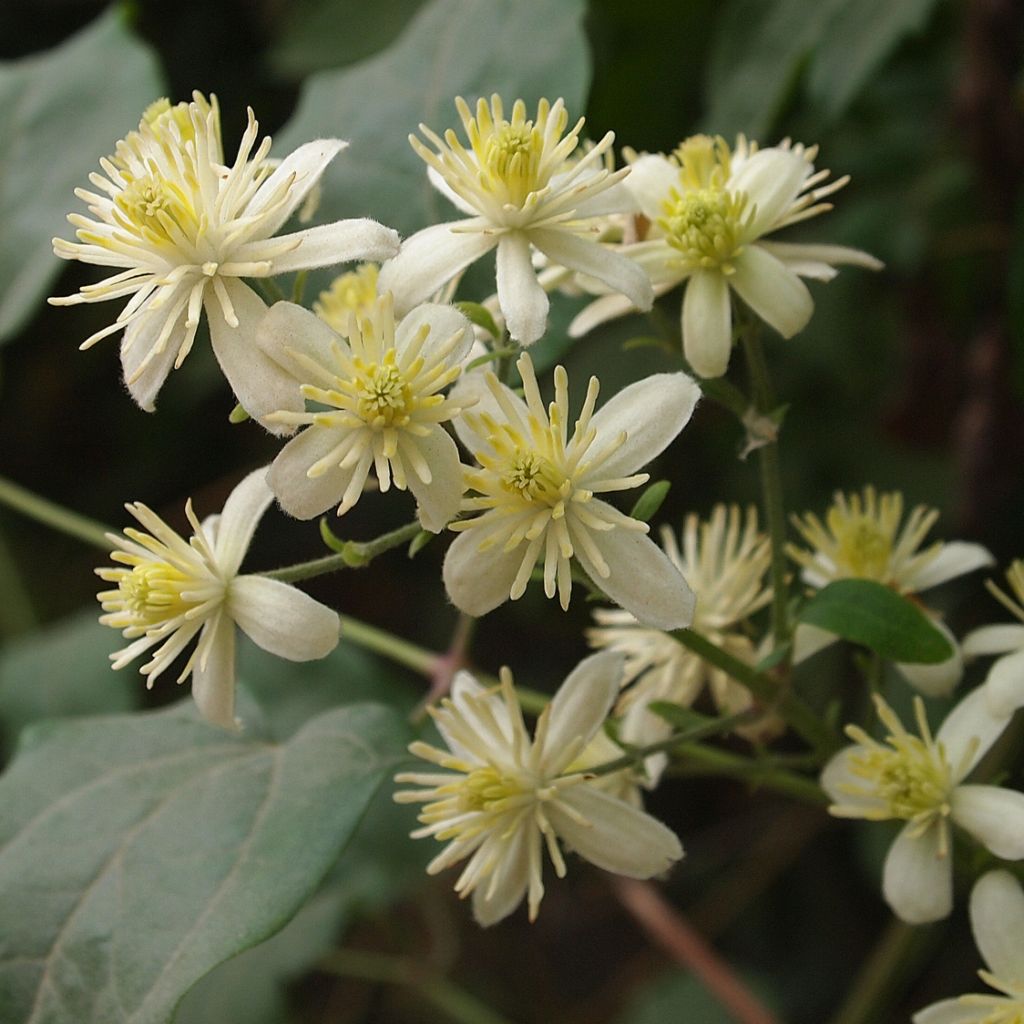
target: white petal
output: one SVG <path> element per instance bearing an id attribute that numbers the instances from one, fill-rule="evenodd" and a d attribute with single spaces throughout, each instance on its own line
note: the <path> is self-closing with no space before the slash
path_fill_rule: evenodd
<path id="1" fill-rule="evenodd" d="M 260 321 L 256 333 L 256 341 L 260 349 L 275 362 L 294 376 L 294 384 L 310 383 L 309 372 L 288 353 L 292 351 L 307 357 L 322 366 L 329 367 L 334 365 L 332 346 L 339 343 L 347 355 L 349 350 L 346 342 L 312 312 L 291 302 L 276 302 Z"/>
<path id="2" fill-rule="evenodd" d="M 773 226 L 789 209 L 799 192 L 804 181 L 810 172 L 811 166 L 802 154 L 790 149 L 771 147 L 759 151 L 746 160 L 727 182 L 729 191 L 747 193 L 749 203 L 756 206 L 756 212 L 750 227 L 749 237 L 753 239 L 771 230 Z"/>
<path id="3" fill-rule="evenodd" d="M 579 854 L 596 866 L 627 877 L 645 879 L 664 872 L 683 856 L 682 846 L 674 833 L 647 813 L 602 791 L 588 782 L 565 790 L 558 800 L 547 805 L 547 815 L 559 836 Z M 561 807 L 567 804 L 577 815 L 581 815 L 590 825 L 582 825 Z"/>
<path id="4" fill-rule="evenodd" d="M 460 610 L 477 617 L 484 615 L 510 599 L 511 589 L 523 557 L 522 545 L 508 553 L 503 552 L 501 544 L 496 544 L 482 552 L 478 550 L 481 539 L 479 529 L 471 529 L 462 533 L 450 546 L 443 563 L 443 580 L 450 599 Z"/>
<path id="5" fill-rule="evenodd" d="M 911 924 L 922 924 L 942 919 L 951 912 L 953 899 L 952 886 L 952 866 L 949 852 L 945 857 L 939 856 L 939 829 L 932 826 L 922 835 L 915 837 L 910 834 L 917 827 L 909 822 L 896 838 L 886 858 L 883 871 L 883 894 L 888 904 L 901 919 Z"/>
<path id="6" fill-rule="evenodd" d="M 206 303 L 211 340 L 216 357 L 238 400 L 249 415 L 258 420 L 278 410 L 301 411 L 304 407 L 304 401 L 294 379 L 260 350 L 256 342 L 258 324 L 267 312 L 267 307 L 253 290 L 237 279 L 227 279 L 224 283 L 239 321 L 238 328 L 231 327 L 225 319 L 219 303 L 210 291 Z M 288 433 L 290 428 L 264 424 L 273 433 Z"/>
<path id="7" fill-rule="evenodd" d="M 228 600 L 228 611 L 243 631 L 262 649 L 290 661 L 301 662 L 322 658 L 332 651 L 338 642 L 340 623 L 336 613 L 294 586 L 262 576 L 247 575 L 236 578 L 231 585 Z"/>
<path id="8" fill-rule="evenodd" d="M 445 360 L 448 365 L 459 363 L 467 356 L 473 344 L 474 335 L 470 321 L 453 306 L 431 303 L 423 303 L 412 309 L 401 321 L 396 330 L 395 339 L 396 348 L 400 354 L 414 338 L 425 323 L 430 329 L 420 353 L 426 362 L 430 362 L 436 350 L 458 332 L 462 332 L 462 338 Z"/>
<path id="9" fill-rule="evenodd" d="M 846 747 L 836 753 L 827 763 L 820 776 L 820 784 L 834 804 L 857 809 L 862 809 L 866 812 L 883 811 L 887 806 L 885 801 L 873 795 L 849 792 L 851 788 L 858 790 L 869 787 L 862 776 L 851 770 L 850 758 L 861 753 L 861 747 L 855 744 Z"/>
<path id="10" fill-rule="evenodd" d="M 1001 979 L 1024 979 L 1024 892 L 1019 881 L 1006 870 L 995 870 L 987 873 L 975 884 L 970 900 L 970 917 L 976 944 L 990 970 Z"/>
<path id="11" fill-rule="evenodd" d="M 450 279 L 497 245 L 498 236 L 480 231 L 452 231 L 451 228 L 467 222 L 456 222 L 452 224 L 433 225 L 405 239 L 398 254 L 383 265 L 378 280 L 379 293 L 391 291 L 394 297 L 396 316 L 404 316 L 414 306 L 429 298 Z"/>
<path id="12" fill-rule="evenodd" d="M 896 667 L 908 682 L 919 692 L 926 696 L 935 697 L 945 697 L 950 695 L 959 683 L 963 674 L 963 659 L 958 642 L 953 634 L 941 620 L 931 619 L 932 625 L 945 636 L 952 649 L 952 655 L 944 661 L 935 664 L 913 663 L 896 663 Z"/>
<path id="13" fill-rule="evenodd" d="M 594 475 L 604 480 L 632 474 L 658 456 L 675 438 L 689 421 L 701 394 L 700 388 L 692 378 L 682 373 L 664 373 L 651 375 L 624 388 L 598 410 L 591 421 L 598 435 L 591 450 L 596 457 L 607 443 L 615 443 L 624 431 L 627 439 L 611 456 L 594 469 Z"/>
<path id="14" fill-rule="evenodd" d="M 499 304 L 510 336 L 524 346 L 531 344 L 542 336 L 546 327 L 549 302 L 547 294 L 537 280 L 531 257 L 529 242 L 524 234 L 513 232 L 502 235 L 498 243 L 497 256 L 497 292 Z"/>
<path id="15" fill-rule="evenodd" d="M 287 192 L 287 198 L 275 215 L 261 224 L 261 231 L 267 236 L 274 234 L 300 205 L 317 182 L 330 162 L 349 143 L 336 139 L 321 139 L 304 144 L 285 157 L 259 188 L 246 208 L 246 214 L 251 216 L 260 213 L 284 183 L 294 175 L 294 180 Z"/>
<path id="16" fill-rule="evenodd" d="M 944 745 L 948 762 L 955 767 L 959 766 L 970 745 L 974 753 L 960 777 L 965 777 L 998 738 L 1009 723 L 1009 715 L 994 713 L 990 706 L 986 687 L 982 686 L 969 693 L 946 717 L 936 735 L 936 739 Z"/>
<path id="17" fill-rule="evenodd" d="M 428 437 L 409 437 L 401 442 L 403 448 L 406 444 L 416 446 L 431 471 L 431 483 L 423 483 L 415 472 L 407 465 L 407 483 L 418 503 L 418 516 L 424 529 L 434 533 L 442 531 L 459 513 L 463 489 L 463 469 L 455 442 L 441 426 L 434 425 Z"/>
<path id="18" fill-rule="evenodd" d="M 613 249 L 563 230 L 537 228 L 529 232 L 530 241 L 543 253 L 560 265 L 597 279 L 616 292 L 626 295 L 636 307 L 642 310 L 650 310 L 654 296 L 650 280 L 642 267 Z"/>
<path id="19" fill-rule="evenodd" d="M 698 271 L 690 277 L 685 290 L 682 309 L 682 326 L 684 354 L 697 376 L 708 378 L 723 376 L 727 368 L 732 348 L 732 328 L 729 289 L 724 275 L 717 271 Z"/>
<path id="20" fill-rule="evenodd" d="M 274 497 L 267 479 L 268 467 L 264 466 L 247 475 L 233 490 L 227 499 L 217 522 L 216 537 L 214 544 L 218 567 L 224 577 L 236 576 L 259 521 Z"/>
<path id="21" fill-rule="evenodd" d="M 539 843 L 540 837 L 530 822 L 529 828 L 520 825 L 502 845 L 498 862 L 491 876 L 483 879 L 473 892 L 472 900 L 473 914 L 476 921 L 481 927 L 488 927 L 505 918 L 517 908 L 526 894 L 529 880 L 530 845 Z M 499 843 L 499 839 L 495 838 L 492 842 Z"/>
<path id="22" fill-rule="evenodd" d="M 936 556 L 927 562 L 920 571 L 903 580 L 906 587 L 915 592 L 919 592 L 980 568 L 991 566 L 995 564 L 992 554 L 980 544 L 954 541 L 944 543 Z"/>
<path id="23" fill-rule="evenodd" d="M 582 546 L 574 541 L 575 554 L 581 566 L 594 582 L 612 601 L 633 614 L 641 624 L 664 630 L 684 628 L 692 622 L 696 597 L 678 570 L 661 548 L 639 531 L 616 528 L 607 532 L 591 534 L 610 570 L 610 576 L 603 578 L 586 555 Z M 599 517 L 603 503 L 596 499 L 588 506 Z M 570 535 L 575 530 L 570 524 Z"/>
<path id="24" fill-rule="evenodd" d="M 179 313 L 162 352 L 152 358 L 141 375 L 134 379 L 136 371 L 165 327 L 166 320 L 159 309 L 143 315 L 129 325 L 126 329 L 121 341 L 121 360 L 124 379 L 131 396 L 142 409 L 148 412 L 154 412 L 156 396 L 171 371 L 184 335 L 185 310 Z"/>
<path id="25" fill-rule="evenodd" d="M 292 250 L 272 258 L 272 274 L 277 274 L 332 265 L 357 260 L 381 262 L 399 251 L 399 235 L 393 230 L 367 217 L 337 221 L 275 238 L 265 243 L 252 243 L 238 248 L 232 258 L 241 261 L 257 260 L 261 259 L 259 246 L 276 246 L 286 241 L 297 243 Z"/>
<path id="26" fill-rule="evenodd" d="M 735 272 L 729 280 L 733 288 L 758 316 L 775 329 L 785 338 L 792 337 L 806 326 L 813 312 L 813 300 L 806 286 L 794 272 L 758 245 L 752 245 L 747 248 L 735 262 Z"/>
<path id="27" fill-rule="evenodd" d="M 995 714 L 1001 716 L 1011 716 L 1019 707 L 1024 706 L 1024 650 L 1020 650 L 1003 657 L 994 662 L 982 688 L 987 695 L 989 709 Z"/>
<path id="28" fill-rule="evenodd" d="M 575 207 L 574 219 L 611 216 L 612 215 L 627 215 L 641 212 L 639 205 L 624 181 L 620 180 L 596 194 L 582 200 Z M 553 192 L 557 190 L 554 177 L 551 182 Z"/>
<path id="29" fill-rule="evenodd" d="M 680 187 L 680 169 L 665 157 L 657 154 L 648 154 L 641 157 L 630 166 L 630 172 L 624 180 L 624 184 L 634 197 L 645 217 L 653 222 L 664 215 L 662 204 L 669 196 L 671 189 Z"/>
<path id="30" fill-rule="evenodd" d="M 235 693 L 235 625 L 229 614 L 220 613 L 203 627 L 203 631 L 213 630 L 213 635 L 210 639 L 205 667 L 197 660 L 191 676 L 192 695 L 203 717 L 208 721 L 227 729 L 235 729 L 237 725 L 234 715 Z"/>
<path id="31" fill-rule="evenodd" d="M 1000 858 L 1010 860 L 1024 859 L 1024 793 L 989 785 L 961 785 L 955 788 L 951 796 L 952 819 Z"/>
<path id="32" fill-rule="evenodd" d="M 839 640 L 837 635 L 819 627 L 804 623 L 798 623 L 794 631 L 793 638 L 792 660 L 794 665 L 798 664 Z"/>
<path id="33" fill-rule="evenodd" d="M 758 244 L 784 263 L 791 270 L 801 276 L 829 280 L 837 274 L 833 267 L 839 265 L 853 265 L 876 271 L 883 269 L 884 265 L 881 261 L 863 251 L 839 245 L 777 242 L 764 240 Z"/>
<path id="34" fill-rule="evenodd" d="M 962 652 L 967 658 L 1006 653 L 1024 649 L 1024 624 L 1010 623 L 1002 623 L 978 628 L 967 635 L 962 644 Z"/>
<path id="35" fill-rule="evenodd" d="M 912 1024 L 977 1024 L 978 1018 L 978 1006 L 964 1003 L 958 998 L 941 1000 L 912 1015 Z"/>
<path id="36" fill-rule="evenodd" d="M 549 724 L 541 757 L 542 771 L 548 774 L 559 774 L 601 728 L 619 692 L 625 658 L 619 653 L 609 650 L 592 655 L 582 660 L 566 678 L 551 702 Z"/>
<path id="37" fill-rule="evenodd" d="M 590 303 L 574 317 L 569 326 L 568 333 L 571 338 L 581 337 L 597 326 L 615 318 L 622 316 L 635 310 L 634 304 L 622 294 L 610 294 L 599 297 Z"/>
<path id="38" fill-rule="evenodd" d="M 267 479 L 282 509 L 290 515 L 303 520 L 313 519 L 339 503 L 356 467 L 342 469 L 335 467 L 312 479 L 307 474 L 310 467 L 331 452 L 344 438 L 346 432 L 313 426 L 307 428 L 285 445 L 270 468 Z"/>
<path id="39" fill-rule="evenodd" d="M 461 212 L 471 216 L 476 216 L 479 211 L 454 191 L 440 174 L 432 167 L 428 166 L 427 175 L 431 185 L 447 199 Z"/>

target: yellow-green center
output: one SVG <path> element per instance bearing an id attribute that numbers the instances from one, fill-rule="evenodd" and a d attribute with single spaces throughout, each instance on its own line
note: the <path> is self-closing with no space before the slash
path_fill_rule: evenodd
<path id="1" fill-rule="evenodd" d="M 720 188 L 700 188 L 679 193 L 674 190 L 662 206 L 664 213 L 658 224 L 665 233 L 666 241 L 681 254 L 683 264 L 691 270 L 720 268 L 727 273 L 733 271 L 730 262 L 741 250 L 740 234 L 744 224 L 743 214 L 747 199 L 743 194 L 737 195 Z"/>
<path id="2" fill-rule="evenodd" d="M 194 604 L 181 598 L 181 588 L 189 579 L 185 574 L 165 562 L 147 561 L 136 565 L 131 571 L 125 570 L 117 582 L 124 610 L 136 620 L 137 624 L 148 626 L 157 625 L 187 611 Z"/>
<path id="3" fill-rule="evenodd" d="M 827 514 L 828 525 L 836 541 L 835 560 L 838 568 L 853 577 L 886 581 L 892 552 L 892 537 L 875 518 L 861 514 L 845 514 L 834 506 Z"/>
<path id="4" fill-rule="evenodd" d="M 359 414 L 369 425 L 379 427 L 408 425 L 414 405 L 412 389 L 399 368 L 395 363 L 387 361 L 381 364 L 373 364 L 362 369 L 357 387 L 357 407 Z"/>

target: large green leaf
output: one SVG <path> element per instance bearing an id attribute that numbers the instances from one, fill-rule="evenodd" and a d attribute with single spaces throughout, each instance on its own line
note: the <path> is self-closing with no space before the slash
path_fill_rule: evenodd
<path id="1" fill-rule="evenodd" d="M 509 105 L 520 96 L 531 106 L 542 96 L 564 98 L 571 115 L 580 115 L 589 82 L 589 58 L 582 22 L 584 2 L 576 0 L 435 0 L 422 9 L 394 45 L 373 58 L 343 70 L 319 73 L 307 80 L 294 117 L 276 139 L 275 153 L 282 154 L 308 140 L 324 135 L 344 137 L 352 143 L 325 174 L 320 219 L 371 215 L 406 234 L 435 222 L 460 216 L 428 183 L 424 162 L 409 148 L 408 137 L 422 121 L 439 132 L 458 123 L 452 99 L 458 94 L 470 99 L 497 91 Z"/>
<path id="2" fill-rule="evenodd" d="M 19 754 L 0 784 L 0 919 L 6 924 L 0 942 L 0 1019 L 7 1024 L 164 1024 L 183 994 L 213 966 L 278 930 L 308 898 L 352 835 L 371 796 L 399 758 L 405 729 L 400 717 L 380 705 L 352 705 L 316 717 L 283 746 L 227 734 L 196 720 L 189 703 L 161 713 L 41 724 L 26 733 Z"/>
<path id="3" fill-rule="evenodd" d="M 936 4 L 936 0 L 847 0 L 834 11 L 815 51 L 807 82 L 808 91 L 827 116 L 836 117 L 842 113 L 885 60 L 905 37 L 922 29 Z"/>
<path id="4" fill-rule="evenodd" d="M 844 579 L 830 583 L 810 599 L 798 615 L 799 620 L 865 646 L 886 658 L 898 662 L 935 664 L 946 660 L 953 655 L 951 645 L 916 604 L 880 583 L 861 579 Z"/>
<path id="5" fill-rule="evenodd" d="M 58 273 L 60 263 L 52 254 L 51 237 L 69 231 L 65 215 L 82 207 L 74 195 L 75 186 L 87 186 L 89 173 L 97 168 L 99 158 L 112 151 L 116 140 L 137 124 L 145 107 L 162 92 L 161 79 L 153 55 L 122 26 L 116 7 L 64 44 L 41 55 L 0 65 L 0 139 L 4 140 L 0 168 L 0 342 L 19 330 Z"/>

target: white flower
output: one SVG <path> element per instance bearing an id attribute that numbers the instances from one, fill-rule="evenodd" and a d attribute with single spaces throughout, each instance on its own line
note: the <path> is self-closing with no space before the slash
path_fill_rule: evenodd
<path id="1" fill-rule="evenodd" d="M 914 595 L 972 571 L 993 564 L 993 557 L 982 545 L 965 542 L 934 542 L 922 549 L 925 537 L 938 517 L 938 511 L 917 505 L 903 522 L 903 496 L 898 491 L 878 495 L 872 486 L 865 487 L 862 494 L 836 494 L 823 522 L 813 513 L 793 517 L 794 526 L 810 547 L 810 551 L 790 544 L 786 551 L 802 568 L 802 581 L 818 590 L 834 580 L 852 578 L 874 580 L 904 595 Z M 931 620 L 953 647 L 952 657 L 938 664 L 898 664 L 901 673 L 923 694 L 942 697 L 952 692 L 962 676 L 962 657 L 957 642 L 941 620 L 934 613 Z M 800 662 L 836 639 L 835 635 L 819 628 L 800 624 L 794 636 L 794 662 Z"/>
<path id="2" fill-rule="evenodd" d="M 497 248 L 497 294 L 511 336 L 525 346 L 535 341 L 544 333 L 549 301 L 531 262 L 531 245 L 557 264 L 596 278 L 640 308 L 650 308 L 653 294 L 645 272 L 629 260 L 602 247 L 590 238 L 599 231 L 587 219 L 631 208 L 633 201 L 618 185 L 629 169 L 613 172 L 600 163 L 615 136 L 610 132 L 581 158 L 574 159 L 584 118 L 565 134 L 569 119 L 562 101 L 540 101 L 535 121 L 527 120 L 524 102 L 516 100 L 510 120 L 505 119 L 501 99 L 495 95 L 489 102 L 478 100 L 475 117 L 461 96 L 455 101 L 470 148 L 465 148 L 451 129 L 443 140 L 423 124 L 419 130 L 436 149 L 432 150 L 412 135 L 409 142 L 429 167 L 431 182 L 469 218 L 426 228 L 405 240 L 400 253 L 381 270 L 381 288 L 394 291 L 399 315 L 435 292 L 444 283 L 491 250 Z"/>
<path id="3" fill-rule="evenodd" d="M 787 338 L 802 330 L 813 313 L 813 300 L 801 277 L 827 281 L 836 275 L 835 264 L 848 263 L 879 270 L 883 264 L 865 253 L 841 246 L 768 242 L 764 236 L 832 208 L 822 200 L 848 183 L 845 177 L 826 184 L 829 172 L 813 170 L 817 149 L 787 143 L 762 150 L 740 138 L 733 153 L 721 137 L 695 136 L 682 143 L 673 156 L 645 155 L 633 162 L 626 185 L 652 226 L 647 239 L 621 249 L 649 274 L 656 296 L 686 282 L 681 325 L 685 357 L 700 377 L 717 377 L 725 373 L 733 344 L 730 287 L 763 320 Z M 630 311 L 634 307 L 620 296 L 603 296 L 582 312 L 570 326 L 570 335 L 579 336 L 597 324 Z"/>
<path id="4" fill-rule="evenodd" d="M 975 885 L 970 899 L 970 918 L 976 943 L 988 968 L 978 972 L 982 981 L 1002 994 L 971 994 L 937 1002 L 914 1015 L 912 1024 L 1016 1024 L 1024 1019 L 1024 893 L 1018 880 L 1005 870 L 988 871 Z"/>
<path id="5" fill-rule="evenodd" d="M 894 912 L 908 923 L 922 923 L 946 917 L 952 908 L 952 847 L 949 822 L 955 822 L 998 857 L 1013 860 L 1024 859 L 1024 794 L 989 785 L 969 785 L 963 781 L 1008 725 L 1011 718 L 992 714 L 982 688 L 965 697 L 945 719 L 936 736 L 931 735 L 920 696 L 914 699 L 920 737 L 908 733 L 890 707 L 876 696 L 879 717 L 889 733 L 884 742 L 875 741 L 857 726 L 847 725 L 846 733 L 857 742 L 836 754 L 822 772 L 821 785 L 833 801 L 830 811 L 835 816 L 879 821 L 899 818 L 907 822 L 888 853 L 883 870 L 883 895 Z"/>
<path id="6" fill-rule="evenodd" d="M 333 157 L 347 145 L 340 140 L 326 139 L 304 144 L 274 167 L 268 159 L 271 139 L 265 137 L 257 148 L 258 128 L 252 110 L 233 165 L 225 165 L 217 103 L 195 92 L 193 101 L 171 107 L 165 99 L 149 107 L 137 129 L 117 143 L 115 155 L 100 161 L 104 173 L 89 176 L 97 191 L 75 190 L 93 216 L 70 214 L 67 219 L 78 229 L 76 243 L 54 238 L 54 252 L 60 257 L 123 270 L 70 296 L 50 299 L 51 303 L 66 305 L 132 296 L 114 323 L 88 338 L 81 347 L 86 349 L 104 337 L 123 331 L 122 362 L 126 384 L 139 405 L 151 412 L 158 392 L 171 369 L 180 366 L 193 345 L 202 310 L 206 311 L 214 352 L 239 401 L 254 418 L 283 407 L 293 392 L 285 375 L 252 344 L 252 335 L 266 305 L 241 278 L 258 278 L 360 258 L 383 259 L 398 250 L 397 233 L 370 220 L 346 220 L 272 238 L 308 195 Z"/>
<path id="7" fill-rule="evenodd" d="M 353 330 L 352 318 L 371 314 L 379 295 L 377 288 L 379 266 L 375 263 L 362 263 L 354 270 L 336 276 L 328 288 L 320 293 L 313 306 L 313 312 L 337 333 L 346 336 Z"/>
<path id="8" fill-rule="evenodd" d="M 966 657 L 1001 655 L 992 665 L 984 685 L 994 712 L 1010 714 L 1024 703 L 1024 560 L 1015 560 L 1005 575 L 1014 596 L 1010 597 L 989 580 L 986 584 L 991 593 L 1020 621 L 1016 623 L 995 624 L 975 629 L 963 641 L 963 652 Z"/>
<path id="9" fill-rule="evenodd" d="M 111 559 L 124 567 L 96 569 L 97 575 L 118 588 L 98 594 L 104 613 L 99 622 L 121 630 L 131 644 L 111 656 L 114 668 L 119 670 L 142 653 L 157 648 L 141 671 L 150 686 L 195 637 L 199 639 L 177 682 L 192 677 L 192 694 L 204 718 L 224 727 L 234 727 L 234 656 L 236 623 L 258 646 L 291 662 L 324 658 L 338 643 L 339 619 L 336 613 L 294 587 L 263 576 L 237 574 L 259 520 L 273 498 L 266 481 L 266 466 L 244 478 L 228 497 L 222 512 L 199 523 L 189 500 L 184 509 L 194 534 L 186 541 L 142 503 L 125 506 L 148 532 L 132 528 L 108 536 L 115 546 Z"/>
<path id="10" fill-rule="evenodd" d="M 350 317 L 348 337 L 340 336 L 312 313 L 292 303 L 276 303 L 259 326 L 256 340 L 263 351 L 291 374 L 294 392 L 327 408 L 308 412 L 281 411 L 267 416 L 268 422 L 309 426 L 281 450 L 267 478 L 284 511 L 302 519 L 312 519 L 337 503 L 339 516 L 356 505 L 372 467 L 383 492 L 394 486 L 411 490 L 418 502 L 418 514 L 425 529 L 439 533 L 458 512 L 464 487 L 457 444 L 440 424 L 455 417 L 463 407 L 440 392 L 459 377 L 460 363 L 474 342 L 468 320 L 452 307 L 424 304 L 414 309 L 396 326 L 390 292 L 373 302 L 367 315 Z"/>
<path id="11" fill-rule="evenodd" d="M 697 599 L 691 628 L 745 662 L 756 662 L 755 646 L 738 627 L 771 600 L 771 590 L 763 584 L 770 559 L 769 540 L 758 530 L 756 508 L 749 507 L 744 518 L 738 506 L 717 505 L 703 523 L 697 515 L 687 515 L 681 534 L 682 550 L 670 528 L 662 528 L 662 545 L 668 557 L 691 586 Z M 736 713 L 752 705 L 752 696 L 744 687 L 660 630 L 642 627 L 630 613 L 615 609 L 594 609 L 597 626 L 586 633 L 593 647 L 614 649 L 625 656 L 624 691 L 616 712 L 623 716 L 619 736 L 632 745 L 648 745 L 669 736 L 671 725 L 646 707 L 657 700 L 689 707 L 709 682 L 717 707 L 727 713 Z M 649 772 L 665 761 L 663 757 L 648 766 Z"/>
<path id="12" fill-rule="evenodd" d="M 581 412 L 571 435 L 567 375 L 561 366 L 554 371 L 555 399 L 546 411 L 528 354 L 517 361 L 525 392 L 525 402 L 491 374 L 467 376 L 455 393 L 477 399 L 477 404 L 455 422 L 455 430 L 481 467 L 465 474 L 469 489 L 476 493 L 463 500 L 463 510 L 480 514 L 451 524 L 462 535 L 450 546 L 443 569 L 445 585 L 454 604 L 470 615 L 482 616 L 507 600 L 522 597 L 537 562 L 542 560 L 545 595 L 558 596 L 563 609 L 568 608 L 572 584 L 570 559 L 575 558 L 588 576 L 610 598 L 646 624 L 669 630 L 689 625 L 693 610 L 693 593 L 670 559 L 646 536 L 650 527 L 616 509 L 595 495 L 637 487 L 649 477 L 635 471 L 658 455 L 687 424 L 700 393 L 695 383 L 682 373 L 654 375 L 627 387 L 595 413 L 599 384 L 592 376 Z"/>
<path id="13" fill-rule="evenodd" d="M 416 741 L 409 748 L 413 754 L 442 768 L 444 772 L 409 772 L 396 775 L 396 782 L 425 788 L 396 792 L 395 801 L 425 803 L 419 817 L 423 827 L 411 834 L 416 838 L 431 836 L 449 845 L 427 866 L 431 875 L 469 857 L 454 889 L 463 897 L 472 894 L 475 919 L 484 926 L 493 924 L 510 914 L 527 896 L 530 920 L 535 920 L 543 894 L 542 863 L 544 846 L 560 878 L 567 872 L 559 840 L 600 868 L 630 877 L 647 878 L 667 870 L 683 853 L 675 834 L 637 807 L 612 795 L 589 776 L 569 768 L 599 731 L 617 692 L 621 660 L 608 652 L 588 657 L 571 673 L 538 720 L 533 740 L 527 732 L 509 672 L 504 670 L 499 688 L 485 689 L 465 671 L 456 676 L 450 698 L 431 711 L 447 750 Z"/>

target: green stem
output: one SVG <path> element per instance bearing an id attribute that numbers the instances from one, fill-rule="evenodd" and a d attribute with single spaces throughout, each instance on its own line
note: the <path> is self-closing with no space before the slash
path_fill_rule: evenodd
<path id="1" fill-rule="evenodd" d="M 301 581 L 344 569 L 363 567 L 379 555 L 412 540 L 423 529 L 418 522 L 413 522 L 366 542 L 347 542 L 340 553 L 277 569 L 261 574 L 267 577 L 289 583 Z"/>
<path id="2" fill-rule="evenodd" d="M 776 647 L 783 645 L 789 637 L 786 543 L 786 521 L 782 487 L 778 442 L 773 440 L 759 447 L 758 452 L 765 520 L 771 544 L 771 576 L 773 589 L 772 608 L 772 626 Z M 760 334 L 760 322 L 750 315 L 740 331 L 749 370 L 754 406 L 759 414 L 767 416 L 774 410 L 775 402 Z"/>
<path id="3" fill-rule="evenodd" d="M 0 531 L 0 591 L 5 596 L 0 605 L 0 635 L 11 636 L 30 631 L 38 622 L 31 597 L 24 583 L 23 576 L 6 540 L 5 536 Z"/>
<path id="4" fill-rule="evenodd" d="M 829 798 L 815 781 L 806 777 L 773 765 L 768 761 L 762 762 L 723 750 L 696 744 L 685 744 L 675 747 L 680 763 L 673 765 L 672 775 L 699 776 L 709 775 L 727 777 L 748 783 L 756 787 L 770 790 L 811 805 L 824 808 L 829 802 Z"/>
<path id="5" fill-rule="evenodd" d="M 418 960 L 359 950 L 338 950 L 321 961 L 321 968 L 332 974 L 409 988 L 417 992 L 424 1000 L 458 1024 L 508 1024 L 507 1019 L 496 1013 L 475 997 L 446 978 L 432 973 Z"/>
<path id="6" fill-rule="evenodd" d="M 432 674 L 440 658 L 438 654 L 350 616 L 340 615 L 342 627 L 342 642 L 351 642 L 364 649 L 383 656 L 418 673 L 428 676 Z"/>
<path id="7" fill-rule="evenodd" d="M 671 632 L 672 637 L 706 661 L 722 670 L 747 687 L 758 700 L 776 710 L 792 727 L 821 753 L 831 752 L 837 747 L 838 741 L 832 730 L 819 719 L 815 712 L 784 684 L 773 677 L 760 672 L 689 628 Z"/>
<path id="8" fill-rule="evenodd" d="M 0 502 L 34 520 L 106 551 L 111 550 L 111 542 L 107 537 L 108 528 L 91 519 L 73 512 L 30 491 L 0 476 Z"/>
<path id="9" fill-rule="evenodd" d="M 726 408 L 742 423 L 749 412 L 750 403 L 746 396 L 734 385 L 724 377 L 716 378 L 700 379 L 699 384 L 702 394 Z"/>
<path id="10" fill-rule="evenodd" d="M 309 272 L 308 270 L 301 270 L 295 276 L 292 290 L 291 301 L 296 304 L 302 304 L 307 280 Z"/>

